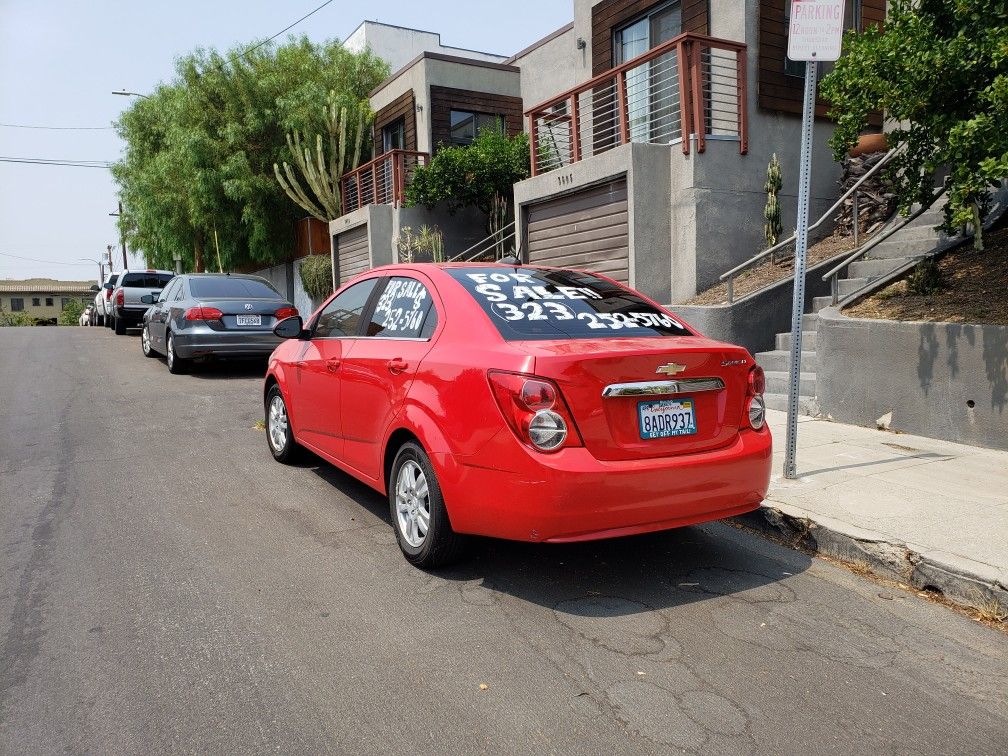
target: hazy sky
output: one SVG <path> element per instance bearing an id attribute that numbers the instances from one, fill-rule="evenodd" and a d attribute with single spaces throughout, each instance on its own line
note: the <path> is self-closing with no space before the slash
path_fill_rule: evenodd
<path id="1" fill-rule="evenodd" d="M 60 0 L 0 0 L 0 124 L 58 127 L 109 127 L 129 101 L 110 93 L 114 90 L 149 91 L 160 81 L 172 78 L 175 58 L 199 46 L 223 49 L 271 36 L 321 4 L 322 0 L 196 2 L 189 0 L 166 2 L 72 2 Z M 118 244 L 115 219 L 107 214 L 116 210 L 116 189 L 107 169 L 0 163 L 0 278 L 48 277 L 84 280 L 97 276 L 97 264 L 80 262 L 79 257 L 99 258 L 108 244 Z M 504 2 L 457 3 L 438 0 L 387 0 L 376 15 L 376 5 L 336 0 L 291 31 L 317 40 L 346 38 L 364 18 L 441 33 L 442 44 L 510 55 L 572 20 L 572 0 L 511 0 Z M 0 125 L 0 157 L 114 161 L 120 156 L 121 142 L 111 128 L 83 130 L 29 129 Z"/>

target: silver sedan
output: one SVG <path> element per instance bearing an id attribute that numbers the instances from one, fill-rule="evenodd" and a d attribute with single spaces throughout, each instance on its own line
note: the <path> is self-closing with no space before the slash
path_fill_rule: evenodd
<path id="1" fill-rule="evenodd" d="M 232 274 L 187 274 L 176 276 L 159 295 L 149 295 L 141 301 L 152 306 L 144 313 L 141 340 L 143 352 L 148 357 L 165 354 L 170 373 L 184 373 L 193 360 L 199 358 L 266 358 L 282 340 L 272 333 L 273 326 L 282 319 L 298 314 L 296 308 L 266 280 L 257 276 Z"/>

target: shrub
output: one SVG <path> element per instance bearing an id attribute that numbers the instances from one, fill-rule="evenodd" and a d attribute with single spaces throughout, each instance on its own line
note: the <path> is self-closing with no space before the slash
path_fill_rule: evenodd
<path id="1" fill-rule="evenodd" d="M 414 234 L 411 227 L 407 226 L 402 227 L 395 241 L 399 261 L 404 263 L 421 262 L 444 262 L 444 254 L 443 233 L 435 226 L 422 225 L 418 234 Z"/>
<path id="2" fill-rule="evenodd" d="M 300 273 L 303 286 L 307 294 L 315 301 L 325 300 L 333 291 L 333 275 L 331 255 L 320 254 L 322 255 L 311 255 L 300 262 Z"/>

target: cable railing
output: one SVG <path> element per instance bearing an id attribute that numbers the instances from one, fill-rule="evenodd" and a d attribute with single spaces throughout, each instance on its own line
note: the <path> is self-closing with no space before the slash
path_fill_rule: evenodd
<path id="1" fill-rule="evenodd" d="M 704 152 L 707 138 L 738 138 L 740 153 L 747 153 L 746 44 L 688 33 L 680 35 L 631 60 L 526 111 L 530 141 L 532 175 L 561 168 L 617 146 L 633 142 L 659 144 L 681 143 L 683 153 L 689 155 L 691 139 L 695 139 L 697 152 Z"/>
<path id="2" fill-rule="evenodd" d="M 855 245 L 858 245 L 857 226 L 857 191 L 863 183 L 878 172 L 894 158 L 901 147 L 897 147 L 886 153 L 881 160 L 861 177 L 828 209 L 812 224 L 808 228 L 809 232 L 814 231 L 829 218 L 849 197 L 854 196 L 854 211 Z M 726 272 L 720 276 L 720 281 L 726 281 L 727 301 L 730 305 L 734 300 L 734 279 L 741 273 L 794 242 L 797 234 L 793 234 L 782 241 L 758 253 L 744 262 Z M 875 244 L 882 239 L 876 239 Z"/>
<path id="3" fill-rule="evenodd" d="M 485 259 L 494 260 L 501 258 L 508 251 L 505 247 L 508 241 L 513 241 L 515 237 L 515 221 L 512 222 L 495 231 L 451 258 L 447 262 L 464 262 L 481 261 Z"/>
<path id="4" fill-rule="evenodd" d="M 410 181 L 416 167 L 425 165 L 429 158 L 428 153 L 395 149 L 387 152 L 343 175 L 340 181 L 342 200 L 342 213 L 346 214 L 369 204 L 385 204 L 400 205 L 403 200 L 406 186 Z"/>

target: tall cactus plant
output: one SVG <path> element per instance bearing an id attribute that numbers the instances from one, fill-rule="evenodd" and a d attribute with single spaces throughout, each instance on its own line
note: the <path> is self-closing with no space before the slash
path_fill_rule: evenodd
<path id="1" fill-rule="evenodd" d="M 782 176 L 780 163 L 775 152 L 771 157 L 767 170 L 767 177 L 764 188 L 767 194 L 767 203 L 764 210 L 764 234 L 768 248 L 775 245 L 782 231 L 782 226 L 778 194 L 782 187 Z"/>
<path id="2" fill-rule="evenodd" d="M 313 152 L 299 131 L 287 134 L 286 139 L 294 162 L 293 166 L 285 161 L 282 168 L 274 162 L 275 176 L 280 185 L 293 201 L 319 220 L 328 221 L 341 215 L 341 178 L 343 174 L 357 166 L 360 161 L 366 126 L 370 124 L 372 115 L 366 102 L 357 103 L 348 114 L 348 108 L 337 104 L 335 92 L 331 90 L 325 106 L 328 149 L 324 149 L 322 134 L 316 135 Z M 347 151 L 348 141 L 352 141 L 352 151 Z"/>

